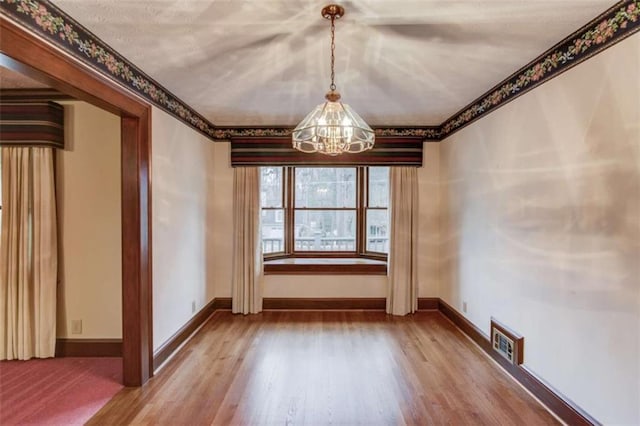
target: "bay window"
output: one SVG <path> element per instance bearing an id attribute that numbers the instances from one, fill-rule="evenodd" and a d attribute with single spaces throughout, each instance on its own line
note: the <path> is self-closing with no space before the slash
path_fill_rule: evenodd
<path id="1" fill-rule="evenodd" d="M 389 167 L 261 167 L 261 226 L 264 260 L 275 258 L 365 258 L 386 260 L 389 244 Z"/>

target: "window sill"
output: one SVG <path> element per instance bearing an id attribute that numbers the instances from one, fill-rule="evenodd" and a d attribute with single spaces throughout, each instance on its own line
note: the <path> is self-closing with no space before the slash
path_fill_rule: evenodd
<path id="1" fill-rule="evenodd" d="M 375 260 L 362 258 L 282 258 L 284 259 L 264 260 L 264 274 L 267 275 L 387 275 L 387 265 L 386 261 Z"/>

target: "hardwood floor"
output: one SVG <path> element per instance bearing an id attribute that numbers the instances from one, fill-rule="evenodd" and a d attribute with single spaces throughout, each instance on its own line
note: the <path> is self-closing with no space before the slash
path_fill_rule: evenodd
<path id="1" fill-rule="evenodd" d="M 558 424 L 552 416 L 490 361 L 451 323 L 438 312 L 422 312 L 406 317 L 392 317 L 380 312 L 299 312 L 267 312 L 252 316 L 235 316 L 228 312 L 217 312 L 193 339 L 145 387 L 124 389 L 93 417 L 89 424 L 205 424 L 228 425 L 334 424 L 349 425 L 453 424 L 525 425 Z"/>

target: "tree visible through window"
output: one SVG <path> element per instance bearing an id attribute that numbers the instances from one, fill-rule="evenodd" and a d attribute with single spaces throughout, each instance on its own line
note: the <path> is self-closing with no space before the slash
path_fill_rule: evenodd
<path id="1" fill-rule="evenodd" d="M 354 257 L 359 256 L 385 257 L 388 252 L 389 238 L 388 208 L 389 204 L 389 167 L 262 167 L 261 171 L 262 241 L 265 255 Z"/>

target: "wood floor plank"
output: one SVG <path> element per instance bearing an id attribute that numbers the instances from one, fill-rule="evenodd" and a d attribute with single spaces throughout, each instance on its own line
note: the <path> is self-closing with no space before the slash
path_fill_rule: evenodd
<path id="1" fill-rule="evenodd" d="M 451 323 L 438 312 L 422 312 L 406 317 L 392 317 L 381 312 L 293 311 L 265 312 L 259 315 L 241 316 L 219 311 L 177 355 L 143 388 L 123 390 L 90 420 L 91 425 L 114 424 L 267 425 L 276 424 L 299 425 L 337 424 L 351 425 L 506 424 L 546 425 L 558 423 L 550 414 L 496 366 Z"/>

